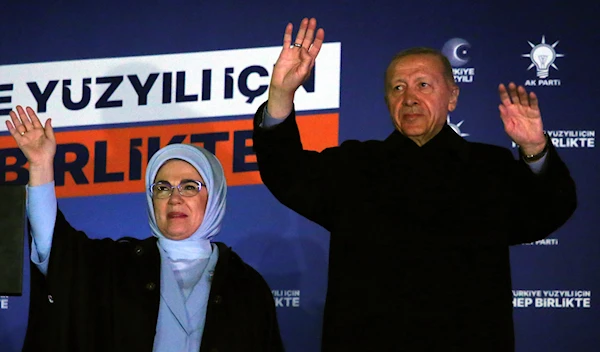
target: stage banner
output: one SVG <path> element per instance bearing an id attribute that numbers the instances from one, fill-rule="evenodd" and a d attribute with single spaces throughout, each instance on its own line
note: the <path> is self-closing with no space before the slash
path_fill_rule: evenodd
<path id="1" fill-rule="evenodd" d="M 58 204 L 70 223 L 93 238 L 149 237 L 143 179 L 147 161 L 160 148 L 172 143 L 192 143 L 214 152 L 223 165 L 229 187 L 227 209 L 222 230 L 215 240 L 224 242 L 264 276 L 272 290 L 286 352 L 319 352 L 327 282 L 329 232 L 281 205 L 262 184 L 252 146 L 252 118 L 258 107 L 267 100 L 270 78 L 282 44 L 284 28 L 291 21 L 296 29 L 303 16 L 315 16 L 325 31 L 325 42 L 309 79 L 299 88 L 294 101 L 304 148 L 319 151 L 350 139 L 383 139 L 394 129 L 384 101 L 384 74 L 391 57 L 401 50 L 419 45 L 438 49 L 449 58 L 460 92 L 457 108 L 446 117 L 448 124 L 466 140 L 503 146 L 517 155 L 517 149 L 505 133 L 499 115 L 498 84 L 514 82 L 537 94 L 545 129 L 577 183 L 578 207 L 571 220 L 546 239 L 510 248 L 516 347 L 517 352 L 596 352 L 600 347 L 600 312 L 595 297 L 600 291 L 600 243 L 597 229 L 600 210 L 600 159 L 594 133 L 599 130 L 597 78 L 600 70 L 593 62 L 597 54 L 600 3 L 541 4 L 511 0 L 500 3 L 475 3 L 466 0 L 405 3 L 388 0 L 361 2 L 308 0 L 301 2 L 149 2 L 108 0 L 100 3 L 78 4 L 62 1 L 40 3 L 8 2 L 0 4 L 0 118 L 7 120 L 17 105 L 31 106 L 43 121 L 51 117 L 56 134 L 55 180 Z M 25 242 L 23 296 L 0 296 L 0 352 L 20 352 L 27 327 L 30 269 L 29 244 Z M 0 126 L 0 185 L 25 185 L 29 177 L 27 161 L 2 122 Z M 438 292 L 441 299 L 454 288 Z M 471 292 L 474 297 L 489 293 Z"/>

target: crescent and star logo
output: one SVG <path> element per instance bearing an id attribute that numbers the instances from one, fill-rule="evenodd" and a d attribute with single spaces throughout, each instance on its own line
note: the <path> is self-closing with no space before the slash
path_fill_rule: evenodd
<path id="1" fill-rule="evenodd" d="M 470 60 L 469 51 L 471 47 L 470 43 L 466 39 L 456 37 L 447 41 L 443 46 L 441 50 L 442 54 L 447 57 L 452 67 L 453 75 L 456 83 L 472 83 L 475 75 L 475 67 L 464 67 Z"/>
<path id="2" fill-rule="evenodd" d="M 452 38 L 445 43 L 441 51 L 448 58 L 450 62 L 453 67 L 459 67 L 463 66 L 470 61 L 469 50 L 471 46 L 467 40 L 460 38 Z"/>

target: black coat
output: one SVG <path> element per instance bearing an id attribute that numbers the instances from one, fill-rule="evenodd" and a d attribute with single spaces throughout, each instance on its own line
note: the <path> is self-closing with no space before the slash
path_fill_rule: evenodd
<path id="1" fill-rule="evenodd" d="M 287 206 L 330 231 L 329 272 L 322 345 L 324 351 L 514 351 L 509 245 L 535 241 L 548 236 L 568 219 L 576 207 L 575 187 L 567 169 L 551 145 L 548 153 L 546 166 L 541 175 L 535 175 L 523 161 L 516 160 L 508 149 L 485 144 L 467 142 L 446 125 L 441 132 L 420 148 L 396 130 L 384 141 L 348 141 L 319 153 L 303 150 L 293 112 L 282 124 L 269 129 L 258 128 L 262 118 L 264 104 L 255 115 L 254 147 L 262 180 L 277 199 Z"/>
<path id="2" fill-rule="evenodd" d="M 143 240 L 125 238 L 115 241 L 110 239 L 92 240 L 83 233 L 72 228 L 59 210 L 56 221 L 47 278 L 43 276 L 34 265 L 31 270 L 31 291 L 29 321 L 23 351 L 41 352 L 45 351 L 72 352 L 108 351 L 113 352 L 152 351 L 158 313 L 160 280 L 160 257 L 154 237 Z M 218 242 L 219 256 L 213 278 L 200 351 L 251 351 L 283 351 L 271 290 L 260 274 L 247 264 L 228 247 Z"/>

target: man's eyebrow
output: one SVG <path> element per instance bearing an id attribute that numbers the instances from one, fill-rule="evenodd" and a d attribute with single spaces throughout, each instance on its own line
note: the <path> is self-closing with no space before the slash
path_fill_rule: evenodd
<path id="1" fill-rule="evenodd" d="M 402 83 L 406 83 L 406 79 L 402 78 L 398 77 L 400 78 L 395 78 L 391 77 L 393 78 L 389 79 L 389 83 L 392 84 Z"/>

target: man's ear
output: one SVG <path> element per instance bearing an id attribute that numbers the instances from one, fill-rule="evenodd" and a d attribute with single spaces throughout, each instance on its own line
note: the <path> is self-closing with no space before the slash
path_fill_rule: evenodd
<path id="1" fill-rule="evenodd" d="M 459 93 L 460 93 L 460 88 L 456 85 L 452 85 L 450 89 L 451 89 L 451 93 L 448 105 L 448 110 L 449 112 L 454 111 L 457 105 Z"/>

